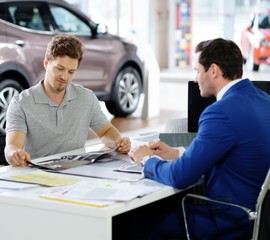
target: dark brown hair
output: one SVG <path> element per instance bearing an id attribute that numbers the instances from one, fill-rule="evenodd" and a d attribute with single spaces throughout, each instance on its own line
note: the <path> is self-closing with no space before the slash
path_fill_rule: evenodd
<path id="1" fill-rule="evenodd" d="M 199 63 L 203 65 L 206 72 L 213 63 L 217 64 L 220 68 L 223 74 L 223 77 L 230 80 L 234 80 L 242 77 L 243 71 L 243 59 L 241 51 L 237 44 L 230 40 L 226 40 L 221 38 L 211 40 L 203 41 L 196 46 L 195 52 L 200 54 L 199 59 Z"/>

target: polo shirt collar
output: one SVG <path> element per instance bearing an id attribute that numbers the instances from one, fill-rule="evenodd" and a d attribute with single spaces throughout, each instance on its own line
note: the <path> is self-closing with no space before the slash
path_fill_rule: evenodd
<path id="1" fill-rule="evenodd" d="M 45 80 L 41 80 L 38 84 L 33 87 L 33 93 L 35 102 L 41 104 L 48 104 L 52 106 L 56 106 L 57 105 L 53 102 L 51 100 L 46 94 L 43 88 L 42 83 Z M 77 98 L 79 96 L 71 85 L 71 82 L 67 87 L 63 102 L 62 102 L 61 106 L 66 105 L 66 102 L 70 101 Z"/>

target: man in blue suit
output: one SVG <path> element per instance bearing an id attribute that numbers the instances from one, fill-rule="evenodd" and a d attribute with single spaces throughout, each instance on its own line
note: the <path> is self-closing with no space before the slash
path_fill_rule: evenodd
<path id="1" fill-rule="evenodd" d="M 232 41 L 219 38 L 212 40 L 204 41 L 198 44 L 195 51 L 196 55 L 195 68 L 197 73 L 196 80 L 199 86 L 201 97 L 215 96 L 218 100 L 204 110 L 199 120 L 199 129 L 196 137 L 188 148 L 184 151 L 172 148 L 162 142 L 153 143 L 148 146 L 141 146 L 130 151 L 130 157 L 139 164 L 144 163 L 144 177 L 181 189 L 197 182 L 204 174 L 205 196 L 215 199 L 241 205 L 254 210 L 256 201 L 265 177 L 270 166 L 270 97 L 264 92 L 256 88 L 249 79 L 242 79 L 242 65 L 243 61 L 240 48 Z M 196 239 L 213 239 L 217 240 L 250 239 L 252 234 L 253 224 L 244 213 L 232 207 L 211 204 L 193 206 L 188 212 L 188 218 L 191 235 Z M 153 239 L 164 239 L 170 237 L 185 237 L 185 229 L 180 209 L 179 213 L 168 213 L 160 222 L 153 231 Z"/>

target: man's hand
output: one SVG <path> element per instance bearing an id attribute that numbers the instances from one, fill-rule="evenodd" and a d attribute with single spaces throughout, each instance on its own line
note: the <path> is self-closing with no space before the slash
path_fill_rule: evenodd
<path id="1" fill-rule="evenodd" d="M 151 156 L 154 155 L 153 151 L 147 146 L 145 145 L 143 145 L 132 149 L 129 154 L 129 155 L 133 161 L 137 163 L 139 165 L 140 165 L 143 158 L 143 157 L 147 156 Z"/>
<path id="2" fill-rule="evenodd" d="M 122 137 L 122 138 L 117 139 L 115 143 L 116 145 L 116 151 L 120 153 L 126 153 L 130 151 L 131 145 L 130 139 L 126 137 Z"/>
<path id="3" fill-rule="evenodd" d="M 153 151 L 153 154 L 158 156 L 165 160 L 174 160 L 178 158 L 179 156 L 179 150 L 173 148 L 161 141 L 157 141 L 159 142 L 154 142 L 149 144 L 149 148 Z"/>
<path id="4" fill-rule="evenodd" d="M 30 158 L 30 154 L 27 152 L 21 149 L 19 149 L 15 151 L 12 156 L 10 160 L 10 164 L 13 166 L 27 166 L 29 164 Z"/>

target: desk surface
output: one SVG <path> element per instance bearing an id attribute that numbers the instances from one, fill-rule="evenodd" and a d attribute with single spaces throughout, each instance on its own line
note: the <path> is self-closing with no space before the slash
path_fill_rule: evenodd
<path id="1" fill-rule="evenodd" d="M 129 183 L 144 186 L 157 186 L 162 188 L 154 192 L 139 198 L 126 202 L 117 202 L 114 204 L 100 208 L 95 207 L 78 205 L 78 204 L 65 203 L 43 199 L 38 196 L 46 187 L 40 186 L 36 188 L 32 188 L 23 190 L 6 190 L 0 191 L 0 203 L 9 203 L 41 208 L 47 209 L 56 207 L 58 211 L 63 211 L 71 213 L 75 211 L 85 215 L 92 214 L 103 217 L 108 215 L 113 216 L 125 212 L 152 202 L 166 197 L 174 194 L 180 190 L 178 190 L 168 186 L 163 185 L 149 179 L 143 179 L 138 181 Z M 11 173 L 18 169 L 10 166 L 7 166 L 0 168 L 0 174 Z M 99 182 L 103 180 L 96 178 L 92 178 L 77 176 L 71 176 L 78 179 L 83 180 L 91 179 L 91 182 Z M 20 168 L 20 173 L 27 173 L 34 170 L 27 168 Z M 112 179 L 107 181 L 113 181 Z"/>
<path id="2" fill-rule="evenodd" d="M 64 240 L 78 239 L 82 240 L 87 239 L 102 239 L 107 240 L 112 239 L 112 217 L 140 207 L 175 194 L 180 191 L 171 187 L 163 185 L 148 179 L 143 179 L 130 184 L 143 185 L 160 186 L 160 189 L 143 197 L 126 202 L 120 202 L 101 208 L 94 207 L 43 199 L 39 197 L 40 191 L 46 187 L 39 187 L 26 190 L 16 191 L 12 190 L 0 192 L 0 208 L 1 216 L 6 216 L 0 218 L 1 234 L 1 238 L 10 240 L 25 239 L 32 239 L 29 235 L 30 228 L 34 239 L 38 236 L 39 240 L 52 239 L 66 239 Z M 9 174 L 19 169 L 9 166 L 0 168 L 0 174 Z M 20 168 L 20 171 L 25 172 L 33 171 L 33 169 L 27 168 Z M 74 176 L 81 180 L 90 179 L 85 177 Z M 72 151 L 73 154 L 82 152 L 82 149 L 76 151 Z M 95 178 L 91 178 L 91 181 L 102 181 L 99 179 Z M 87 151 L 92 150 L 88 148 Z"/>

